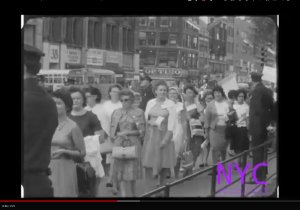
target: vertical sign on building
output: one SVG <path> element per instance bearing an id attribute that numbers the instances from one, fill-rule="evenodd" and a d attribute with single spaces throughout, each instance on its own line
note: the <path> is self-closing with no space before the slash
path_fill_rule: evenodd
<path id="1" fill-rule="evenodd" d="M 60 55 L 59 50 L 59 46 L 57 45 L 50 45 L 49 51 L 50 49 L 50 63 L 59 63 L 59 59 Z"/>

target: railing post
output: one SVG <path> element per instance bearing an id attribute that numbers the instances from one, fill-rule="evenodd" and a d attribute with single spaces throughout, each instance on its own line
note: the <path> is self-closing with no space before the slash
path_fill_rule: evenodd
<path id="1" fill-rule="evenodd" d="M 241 156 L 242 160 L 242 169 L 244 169 L 247 164 L 247 158 L 248 154 L 246 151 L 242 157 Z M 243 183 L 241 183 L 241 197 L 245 197 L 245 185 L 246 177 L 245 175 L 245 179 Z"/>
<path id="2" fill-rule="evenodd" d="M 168 182 L 165 186 L 164 197 L 170 197 L 170 186 Z"/>
<path id="3" fill-rule="evenodd" d="M 211 188 L 211 197 L 215 197 L 216 187 L 216 179 L 217 165 L 214 165 L 213 170 L 212 168 L 212 173 Z"/>
<path id="4" fill-rule="evenodd" d="M 263 152 L 264 157 L 263 155 L 264 159 L 265 164 L 266 163 L 268 162 L 267 158 L 268 152 L 268 144 L 265 144 L 263 148 L 263 150 L 264 154 Z M 267 178 L 267 168 L 263 170 L 263 175 L 266 180 Z M 263 185 L 262 188 L 262 193 L 265 193 L 265 187 L 267 186 Z"/>

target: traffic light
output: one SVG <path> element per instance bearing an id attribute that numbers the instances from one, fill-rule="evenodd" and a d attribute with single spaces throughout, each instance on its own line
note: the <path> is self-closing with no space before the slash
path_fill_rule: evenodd
<path id="1" fill-rule="evenodd" d="M 264 63 L 266 62 L 267 50 L 265 47 L 261 47 L 261 63 L 262 61 L 261 66 L 264 67 Z"/>

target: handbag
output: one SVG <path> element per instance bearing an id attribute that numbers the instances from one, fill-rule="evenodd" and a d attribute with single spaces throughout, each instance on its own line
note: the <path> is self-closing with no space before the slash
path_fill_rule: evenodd
<path id="1" fill-rule="evenodd" d="M 137 147 L 134 145 L 131 146 L 127 145 L 126 146 L 126 142 L 128 145 L 128 141 L 130 144 L 130 140 L 126 139 L 125 138 L 122 142 L 122 146 L 114 146 L 112 150 L 112 157 L 118 159 L 136 159 L 137 157 Z"/>
<path id="2" fill-rule="evenodd" d="M 182 160 L 181 165 L 184 170 L 188 170 L 193 168 L 193 155 L 191 151 L 192 150 L 187 150 L 187 144 L 186 142 L 185 150 L 182 155 Z"/>
<path id="3" fill-rule="evenodd" d="M 96 179 L 96 175 L 95 171 L 92 167 L 89 162 L 82 162 L 80 163 L 76 163 L 76 168 L 78 187 L 79 193 L 82 197 L 82 195 L 93 196 L 93 190 L 95 183 Z"/>
<path id="4" fill-rule="evenodd" d="M 113 148 L 113 144 L 110 139 L 107 139 L 104 143 L 100 144 L 100 153 L 102 154 L 111 153 Z"/>

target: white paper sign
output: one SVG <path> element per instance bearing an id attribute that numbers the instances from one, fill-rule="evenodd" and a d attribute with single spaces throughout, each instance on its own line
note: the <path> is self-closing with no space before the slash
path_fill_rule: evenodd
<path id="1" fill-rule="evenodd" d="M 50 45 L 50 49 L 49 47 L 50 53 L 49 51 L 50 55 L 50 63 L 59 63 L 59 59 L 60 55 L 59 46 L 57 45 Z"/>
<path id="2" fill-rule="evenodd" d="M 227 96 L 229 91 L 232 90 L 237 90 L 239 89 L 236 79 L 236 73 L 234 73 L 226 77 L 217 83 L 223 88 L 226 95 Z"/>

